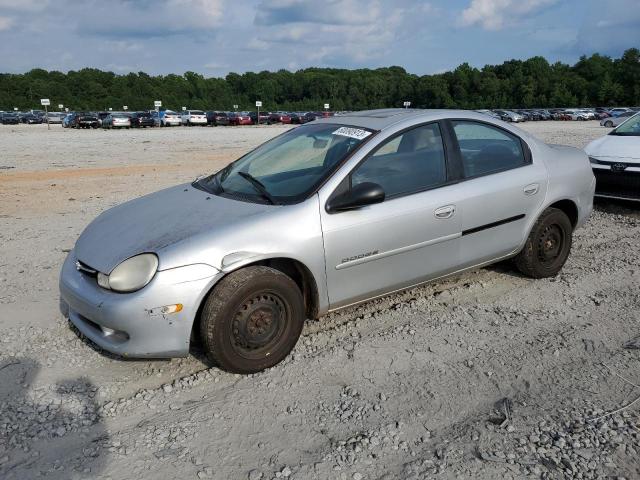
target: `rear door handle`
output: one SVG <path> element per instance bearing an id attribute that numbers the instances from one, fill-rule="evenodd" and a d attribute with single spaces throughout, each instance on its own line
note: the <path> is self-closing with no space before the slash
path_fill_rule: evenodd
<path id="1" fill-rule="evenodd" d="M 525 186 L 523 190 L 525 195 L 534 195 L 538 192 L 539 188 L 539 184 L 535 183 Z"/>
<path id="2" fill-rule="evenodd" d="M 439 208 L 434 211 L 434 214 L 436 218 L 441 219 L 447 219 L 453 216 L 455 212 L 455 205 L 448 205 Z"/>

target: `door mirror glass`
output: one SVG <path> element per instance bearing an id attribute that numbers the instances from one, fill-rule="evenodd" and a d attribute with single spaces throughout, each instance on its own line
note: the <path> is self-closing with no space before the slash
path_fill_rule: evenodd
<path id="1" fill-rule="evenodd" d="M 349 190 L 333 198 L 328 202 L 327 211 L 332 213 L 349 210 L 357 209 L 365 206 L 383 202 L 385 198 L 385 193 L 380 185 L 370 182 L 364 182 L 354 186 Z"/>

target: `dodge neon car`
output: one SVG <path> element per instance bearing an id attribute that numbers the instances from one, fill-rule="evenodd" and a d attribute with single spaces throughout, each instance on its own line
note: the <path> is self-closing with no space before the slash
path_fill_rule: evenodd
<path id="1" fill-rule="evenodd" d="M 306 318 L 316 318 L 334 310 L 429 281 L 510 258 L 521 272 L 536 279 L 558 274 L 570 252 L 573 231 L 585 223 L 592 209 L 595 182 L 586 153 L 575 148 L 547 145 L 510 124 L 470 111 L 389 109 L 360 112 L 317 120 L 282 133 L 214 174 L 124 203 L 101 214 L 84 230 L 64 264 L 60 277 L 61 309 L 85 336 L 109 352 L 132 357 L 170 357 L 188 355 L 192 333 L 197 331 L 212 362 L 229 371 L 247 373 L 269 368 L 284 359 L 296 344 Z"/>

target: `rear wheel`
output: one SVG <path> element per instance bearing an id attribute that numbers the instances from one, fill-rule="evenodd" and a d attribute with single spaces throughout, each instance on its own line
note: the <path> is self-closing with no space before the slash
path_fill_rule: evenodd
<path id="1" fill-rule="evenodd" d="M 604 125 L 609 128 L 613 127 L 613 123 L 610 121 L 606 121 Z"/>
<path id="2" fill-rule="evenodd" d="M 254 373 L 276 365 L 286 357 L 295 345 L 301 333 L 305 317 L 304 303 L 302 295 L 297 285 L 291 278 L 277 270 L 261 266 L 245 268 L 231 273 L 222 279 L 209 295 L 203 308 L 200 327 L 205 350 L 209 358 L 224 370 L 237 373 Z"/>
<path id="3" fill-rule="evenodd" d="M 533 278 L 541 278 L 552 277 L 558 274 L 567 260 L 571 248 L 573 227 L 567 215 L 561 210 L 554 208 L 548 208 L 543 212 L 534 225 L 523 249 L 514 259 L 516 267 L 524 274 Z"/>

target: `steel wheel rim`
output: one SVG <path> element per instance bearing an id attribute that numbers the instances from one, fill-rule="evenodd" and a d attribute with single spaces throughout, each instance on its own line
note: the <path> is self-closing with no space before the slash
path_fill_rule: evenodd
<path id="1" fill-rule="evenodd" d="M 284 334 L 290 318 L 290 311 L 285 301 L 277 293 L 270 291 L 263 291 L 251 295 L 244 300 L 237 309 L 233 316 L 230 338 L 233 349 L 238 355 L 250 360 L 257 360 L 262 359 L 274 352 L 285 338 Z"/>
<path id="2" fill-rule="evenodd" d="M 553 264 L 561 255 L 564 249 L 565 241 L 564 229 L 558 224 L 552 224 L 545 227 L 539 238 L 538 245 L 538 258 L 543 265 Z"/>

